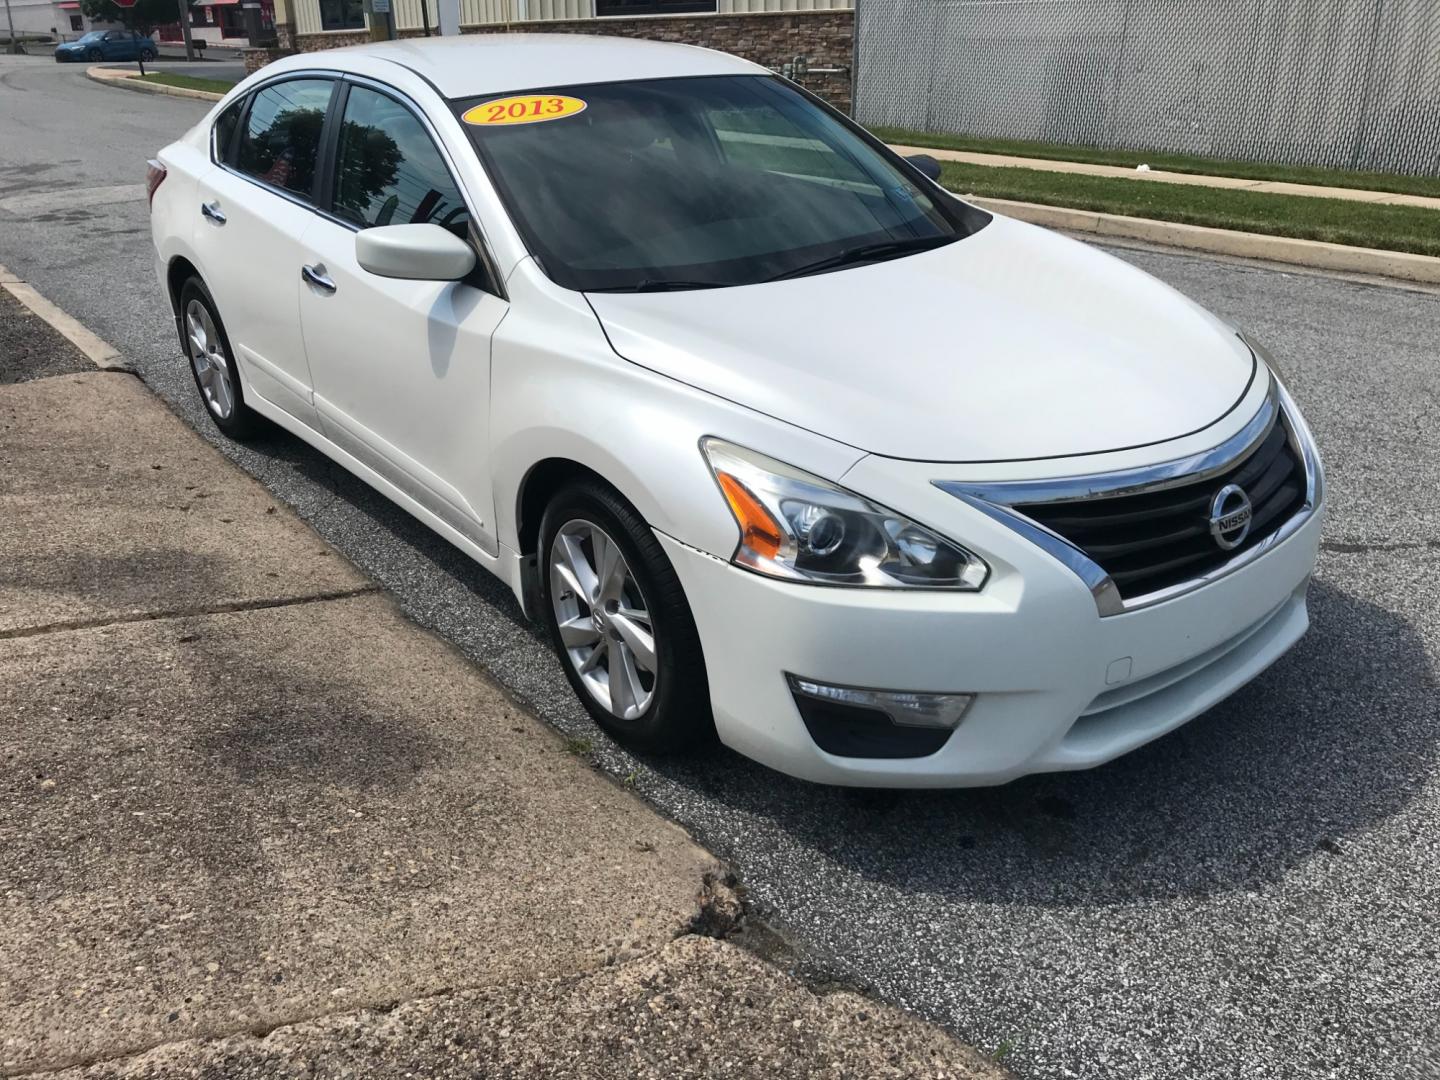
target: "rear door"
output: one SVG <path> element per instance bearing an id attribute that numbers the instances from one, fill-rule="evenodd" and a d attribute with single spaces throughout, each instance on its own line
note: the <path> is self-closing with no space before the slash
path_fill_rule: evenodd
<path id="1" fill-rule="evenodd" d="M 360 230 L 387 225 L 434 223 L 470 240 L 470 209 L 440 143 L 416 104 L 380 86 L 347 84 L 337 114 L 332 187 L 322 205 L 329 209 L 303 237 L 309 263 L 318 276 L 301 287 L 300 307 L 307 352 L 314 375 L 315 405 L 325 435 L 483 550 L 496 551 L 488 453 L 491 337 L 509 305 L 485 284 L 482 273 L 461 282 L 400 280 L 376 276 L 361 268 L 355 257 L 355 236 Z"/>
<path id="2" fill-rule="evenodd" d="M 240 369 L 247 396 L 257 397 L 310 427 L 315 427 L 311 378 L 300 327 L 299 300 L 302 267 L 307 261 L 303 240 L 318 220 L 314 211 L 320 143 L 336 82 L 327 76 L 301 75 L 265 85 L 250 96 L 235 117 L 222 116 L 216 125 L 217 139 L 233 129 L 224 146 L 215 146 L 217 164 L 200 180 L 195 245 L 203 275 L 215 299 Z"/>

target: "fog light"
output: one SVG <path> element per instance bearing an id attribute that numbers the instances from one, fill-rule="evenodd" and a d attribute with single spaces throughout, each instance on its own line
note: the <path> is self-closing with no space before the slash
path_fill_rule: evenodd
<path id="1" fill-rule="evenodd" d="M 975 695 L 960 693 L 951 694 L 877 690 L 830 685 L 786 674 L 792 693 L 817 700 L 881 712 L 898 726 L 954 730 L 960 722 Z"/>

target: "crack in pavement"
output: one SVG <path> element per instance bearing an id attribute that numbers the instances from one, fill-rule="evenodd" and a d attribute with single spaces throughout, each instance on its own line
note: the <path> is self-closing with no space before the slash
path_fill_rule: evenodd
<path id="1" fill-rule="evenodd" d="M 24 1071 L 13 1072 L 0 1065 L 0 1076 L 20 1080 L 124 1062 L 167 1047 L 219 1043 L 229 1038 L 249 1036 L 260 1041 L 288 1027 L 340 1018 L 388 1014 L 405 1005 L 451 998 L 469 992 L 482 992 L 506 985 L 502 982 L 458 983 L 418 995 L 396 997 L 342 1009 L 303 1011 L 266 1023 L 216 1029 L 190 1038 L 157 1040 L 103 1053 L 70 1057 L 21 1067 Z M 724 940 L 742 927 L 747 918 L 744 904 L 736 892 L 733 877 L 707 870 L 701 877 L 694 914 L 680 925 L 671 941 L 687 937 L 706 937 Z M 560 984 L 573 985 L 608 970 L 615 971 L 659 958 L 668 942 L 593 969 L 558 973 L 549 978 Z M 819 996 L 815 988 L 806 986 Z"/>
<path id="2" fill-rule="evenodd" d="M 286 598 L 237 601 L 208 605 L 148 612 L 138 612 L 128 615 L 65 621 L 36 626 L 0 630 L 0 641 L 36 637 L 54 633 L 100 628 L 105 626 L 246 612 L 341 600 L 384 591 L 379 585 L 371 584 L 354 588 Z"/>

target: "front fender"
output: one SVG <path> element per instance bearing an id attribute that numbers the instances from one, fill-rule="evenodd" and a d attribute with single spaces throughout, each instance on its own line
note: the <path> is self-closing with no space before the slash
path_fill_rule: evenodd
<path id="1" fill-rule="evenodd" d="M 639 366 L 615 354 L 583 296 L 554 287 L 527 258 L 510 280 L 512 311 L 497 332 L 493 352 L 491 417 L 497 529 L 501 542 L 519 551 L 518 505 L 524 480 L 537 463 L 555 458 L 573 461 L 599 474 L 629 501 L 653 528 L 702 551 L 728 559 L 738 542 L 738 529 L 698 447 L 701 437 L 714 434 L 835 481 L 863 456 L 862 451 L 793 426 Z"/>

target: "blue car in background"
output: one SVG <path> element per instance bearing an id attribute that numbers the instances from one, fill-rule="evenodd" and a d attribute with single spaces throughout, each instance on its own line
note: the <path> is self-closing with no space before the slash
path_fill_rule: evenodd
<path id="1" fill-rule="evenodd" d="M 53 53 L 57 62 L 81 61 L 122 61 L 142 59 L 151 62 L 159 55 L 155 43 L 148 37 L 131 30 L 92 30 L 74 41 L 59 45 Z"/>

